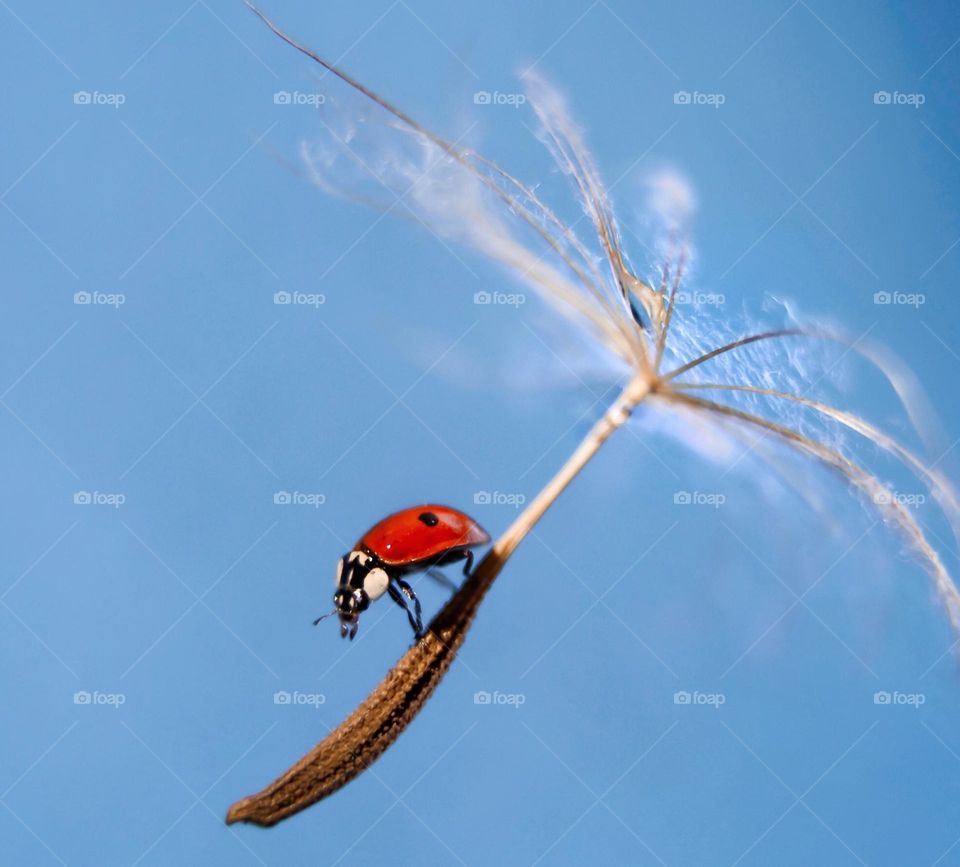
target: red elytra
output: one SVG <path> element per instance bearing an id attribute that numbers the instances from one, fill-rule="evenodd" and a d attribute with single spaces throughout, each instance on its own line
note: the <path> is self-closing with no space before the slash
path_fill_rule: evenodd
<path id="1" fill-rule="evenodd" d="M 388 516 L 371 528 L 357 543 L 356 550 L 365 549 L 387 565 L 407 567 L 487 543 L 491 539 L 486 531 L 468 515 L 453 508 L 436 504 L 427 504 L 405 509 Z"/>

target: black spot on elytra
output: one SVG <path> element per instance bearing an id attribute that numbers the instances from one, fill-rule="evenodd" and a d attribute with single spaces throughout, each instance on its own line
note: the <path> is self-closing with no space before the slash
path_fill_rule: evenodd
<path id="1" fill-rule="evenodd" d="M 437 515 L 431 512 L 423 512 L 417 518 L 426 525 L 430 527 L 438 526 L 439 520 Z"/>

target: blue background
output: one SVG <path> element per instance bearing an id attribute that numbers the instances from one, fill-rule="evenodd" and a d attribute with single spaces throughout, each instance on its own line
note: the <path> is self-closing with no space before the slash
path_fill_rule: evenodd
<path id="1" fill-rule="evenodd" d="M 761 461 L 691 448 L 648 412 L 617 435 L 526 541 L 490 594 L 458 661 L 418 720 L 371 770 L 332 798 L 272 830 L 222 824 L 229 803 L 267 783 L 337 724 L 378 681 L 411 640 L 404 616 L 384 602 L 364 616 L 356 643 L 309 622 L 329 607 L 335 561 L 369 525 L 394 508 L 429 499 L 462 506 L 496 534 L 517 515 L 514 505 L 473 505 L 479 491 L 532 497 L 596 417 L 618 375 L 531 296 L 521 308 L 473 304 L 475 291 L 526 291 L 494 265 L 416 226 L 319 193 L 296 171 L 298 142 L 322 135 L 320 118 L 347 96 L 342 87 L 272 36 L 240 2 L 68 4 L 11 0 L 0 9 L 5 121 L 0 218 L 4 268 L 0 369 L 4 549 L 0 612 L 0 834 L 4 863 L 40 865 L 405 863 L 438 864 L 960 864 L 960 688 L 949 629 L 922 570 L 892 533 L 830 474 L 781 457 L 802 490 L 792 494 Z M 529 108 L 474 104 L 476 91 L 517 92 L 516 72 L 532 62 L 567 96 L 609 184 L 635 262 L 656 264 L 642 206 L 646 174 L 670 166 L 689 177 L 699 200 L 691 290 L 723 294 L 724 306 L 701 311 L 706 323 L 782 322 L 773 298 L 887 344 L 910 362 L 943 415 L 946 449 L 960 426 L 955 385 L 960 366 L 958 177 L 960 25 L 954 4 L 793 2 L 560 2 L 459 4 L 405 0 L 357 4 L 274 3 L 266 12 L 450 139 L 462 134 L 527 181 L 549 184 L 565 217 L 578 216 L 533 135 Z M 890 387 L 848 358 L 837 398 L 916 445 Z M 958 554 L 929 502 L 915 510 L 954 573 Z M 724 494 L 723 507 L 674 505 L 678 491 Z M 325 94 L 325 107 L 275 104 L 276 91 Z M 722 107 L 675 104 L 679 90 L 724 95 Z M 323 505 L 274 505 L 277 491 L 323 495 Z M 874 304 L 880 291 L 923 294 L 921 306 Z M 923 106 L 874 103 L 875 91 L 924 95 Z M 282 292 L 323 293 L 322 306 L 274 304 Z M 123 105 L 74 104 L 76 91 L 124 95 Z M 123 293 L 122 305 L 73 303 L 76 292 Z M 875 705 L 875 691 L 922 696 L 923 705 Z M 722 696 L 723 705 L 676 705 L 676 691 Z M 881 460 L 880 477 L 907 494 L 920 489 Z M 123 495 L 122 505 L 74 503 L 77 492 Z M 427 612 L 443 604 L 443 590 L 419 583 Z M 512 704 L 475 704 L 476 691 L 517 697 Z M 930 455 L 954 479 L 956 452 Z M 321 697 L 277 705 L 275 692 Z"/>

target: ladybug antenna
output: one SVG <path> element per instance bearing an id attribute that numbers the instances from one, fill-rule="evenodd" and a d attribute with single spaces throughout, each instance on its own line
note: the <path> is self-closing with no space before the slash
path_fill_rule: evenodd
<path id="1" fill-rule="evenodd" d="M 335 607 L 332 611 L 315 619 L 313 622 L 313 625 L 316 626 L 322 621 L 327 618 L 337 613 L 337 609 Z"/>

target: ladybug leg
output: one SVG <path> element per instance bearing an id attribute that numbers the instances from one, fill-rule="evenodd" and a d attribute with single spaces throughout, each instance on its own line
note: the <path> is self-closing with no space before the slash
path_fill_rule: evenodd
<path id="1" fill-rule="evenodd" d="M 392 580 L 388 587 L 388 592 L 391 599 L 404 609 L 405 613 L 417 639 L 421 637 L 423 631 L 421 605 L 418 599 L 409 584 L 401 578 L 395 578 L 396 586 Z M 413 601 L 416 614 L 410 611 L 407 599 Z"/>
<path id="2" fill-rule="evenodd" d="M 414 603 L 416 624 L 414 628 L 417 639 L 423 635 L 422 612 L 421 603 L 409 583 L 397 575 L 396 581 L 401 590 L 406 597 Z"/>
<path id="3" fill-rule="evenodd" d="M 468 578 L 471 572 L 474 560 L 474 553 L 471 549 L 466 552 L 465 564 L 463 570 L 463 575 Z"/>
<path id="4" fill-rule="evenodd" d="M 451 591 L 455 591 L 458 589 L 456 583 L 453 581 L 437 568 L 431 568 L 426 570 L 426 574 L 431 578 Z"/>

